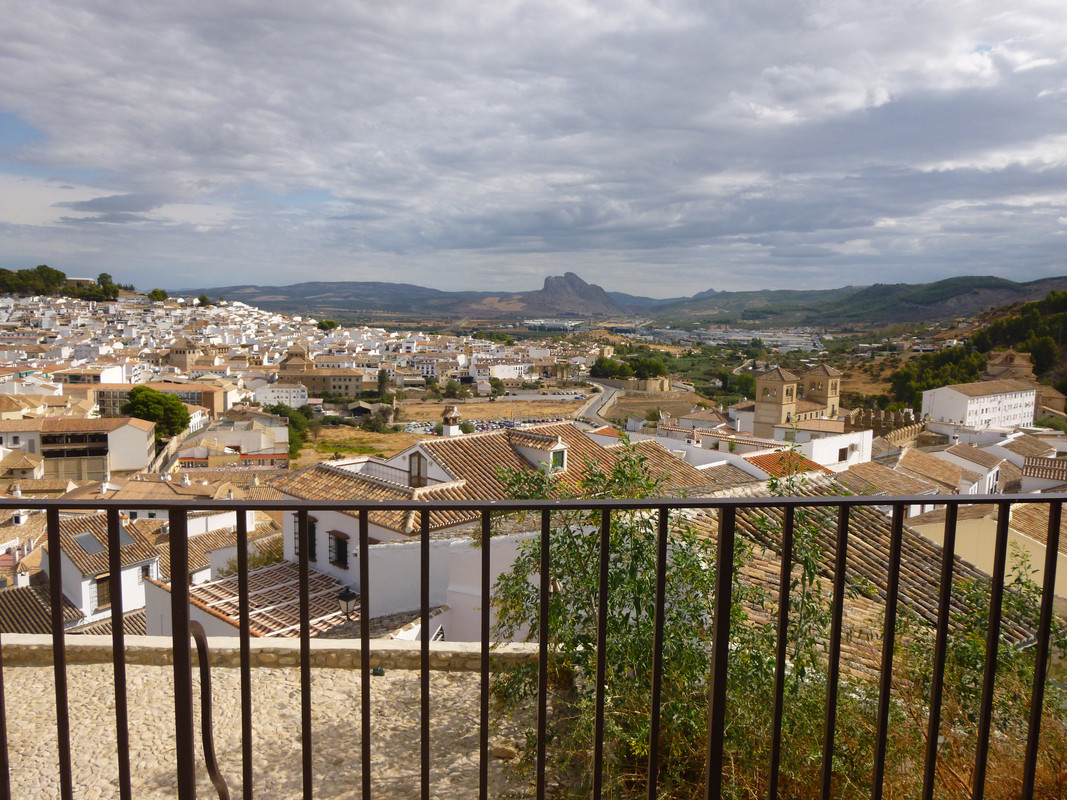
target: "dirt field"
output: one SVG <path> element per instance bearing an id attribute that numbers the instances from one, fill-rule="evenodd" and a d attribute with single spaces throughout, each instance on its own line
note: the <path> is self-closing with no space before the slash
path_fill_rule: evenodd
<path id="1" fill-rule="evenodd" d="M 373 433 L 346 426 L 323 426 L 317 439 L 309 439 L 291 468 L 301 469 L 325 460 L 331 460 L 336 452 L 347 458 L 367 455 L 388 458 L 403 450 L 420 439 L 426 438 L 426 434 L 396 433 L 389 432 Z M 447 404 L 458 405 L 462 419 L 475 420 L 512 419 L 521 420 L 564 417 L 570 417 L 582 405 L 583 401 L 565 399 L 558 396 L 547 396 L 540 400 L 523 400 L 490 402 L 484 399 L 469 402 L 451 401 Z M 413 421 L 437 422 L 441 420 L 446 403 L 424 403 L 416 401 L 402 403 L 399 424 L 403 425 Z"/>
<path id="2" fill-rule="evenodd" d="M 694 406 L 699 402 L 710 402 L 693 393 L 665 393 L 660 396 L 627 394 L 601 412 L 604 417 L 622 422 L 631 414 L 644 417 L 649 410 L 660 410 L 665 411 L 676 417 L 683 416 L 691 412 Z"/>
<path id="3" fill-rule="evenodd" d="M 584 401 L 549 395 L 540 400 L 500 400 L 493 402 L 483 399 L 468 401 L 449 401 L 438 403 L 408 402 L 402 403 L 400 423 L 415 421 L 437 422 L 441 420 L 446 405 L 457 405 L 462 419 L 524 419 L 566 417 L 571 415 L 581 406 Z"/>

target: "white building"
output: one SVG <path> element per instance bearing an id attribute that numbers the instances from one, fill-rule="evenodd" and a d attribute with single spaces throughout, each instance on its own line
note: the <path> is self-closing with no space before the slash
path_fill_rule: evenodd
<path id="1" fill-rule="evenodd" d="M 922 413 L 932 421 L 957 424 L 979 429 L 992 428 L 1013 428 L 1033 425 L 1036 405 L 1036 389 L 1029 384 L 1012 380 L 997 380 L 947 386 L 923 392 Z"/>
<path id="2" fill-rule="evenodd" d="M 307 388 L 301 384 L 295 383 L 275 383 L 260 386 L 255 391 L 256 402 L 264 406 L 269 405 L 284 404 L 292 408 L 299 408 L 307 404 L 308 396 Z"/>

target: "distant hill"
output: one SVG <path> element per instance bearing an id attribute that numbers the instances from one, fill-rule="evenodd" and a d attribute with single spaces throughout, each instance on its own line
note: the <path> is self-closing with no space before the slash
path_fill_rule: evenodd
<path id="1" fill-rule="evenodd" d="M 845 324 L 868 325 L 883 325 L 901 322 L 922 322 L 975 315 L 992 307 L 1039 300 L 1051 291 L 1067 289 L 1067 276 L 1022 283 L 991 276 L 969 276 L 953 278 L 926 284 L 879 284 L 863 287 L 852 286 L 826 290 L 766 290 L 755 292 L 720 292 L 705 298 L 696 297 L 656 309 L 657 316 L 679 324 L 691 320 L 788 325 L 831 326 Z"/>
<path id="2" fill-rule="evenodd" d="M 545 278 L 543 289 L 531 292 L 508 294 L 469 291 L 449 292 L 412 285 L 377 282 L 309 282 L 280 287 L 244 285 L 185 290 L 177 293 L 195 297 L 203 292 L 211 297 L 243 302 L 268 310 L 293 314 L 304 313 L 319 316 L 348 318 L 386 314 L 400 315 L 491 318 L 545 316 L 609 317 L 625 315 L 623 309 L 599 286 L 587 283 L 573 273 Z"/>
<path id="3" fill-rule="evenodd" d="M 540 317 L 616 318 L 640 316 L 675 325 L 721 323 L 786 326 L 884 325 L 899 322 L 921 322 L 974 315 L 993 307 L 1042 299 L 1049 291 L 1067 289 L 1067 276 L 1022 283 L 991 276 L 958 277 L 927 284 L 881 284 L 818 290 L 768 290 L 744 292 L 703 291 L 691 297 L 661 300 L 609 291 L 569 273 L 546 278 L 542 289 L 530 292 L 448 292 L 414 285 L 382 282 L 310 282 L 278 287 L 245 285 L 185 290 L 178 295 L 220 297 L 283 313 L 304 314 L 348 320 L 380 317 L 507 319 Z"/>

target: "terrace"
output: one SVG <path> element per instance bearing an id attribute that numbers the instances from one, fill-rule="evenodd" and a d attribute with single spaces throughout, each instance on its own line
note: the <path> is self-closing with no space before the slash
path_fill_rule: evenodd
<path id="1" fill-rule="evenodd" d="M 349 624 L 352 638 L 315 639 L 315 574 L 301 545 L 293 599 L 298 636 L 288 641 L 257 635 L 250 604 L 257 577 L 248 570 L 248 546 L 238 546 L 236 608 L 239 636 L 207 639 L 191 616 L 190 587 L 179 581 L 170 586 L 170 637 L 126 636 L 121 581 L 111 591 L 111 637 L 64 634 L 59 523 L 61 511 L 106 508 L 111 574 L 120 574 L 120 510 L 159 509 L 159 501 L 59 501 L 19 499 L 0 507 L 46 510 L 53 635 L 47 637 L 4 634 L 0 670 L 0 797 L 265 797 L 546 797 L 559 790 L 549 735 L 553 704 L 549 614 L 539 614 L 534 645 L 491 646 L 491 603 L 482 602 L 480 642 L 386 642 L 373 639 L 372 620 L 359 615 Z M 306 544 L 309 512 L 340 511 L 359 514 L 360 534 L 353 546 L 363 598 L 374 592 L 376 576 L 368 574 L 368 517 L 376 511 L 414 513 L 419 521 L 414 539 L 422 545 L 420 629 L 433 632 L 429 591 L 431 514 L 477 514 L 484 542 L 491 534 L 494 514 L 521 509 L 540 522 L 541 574 L 554 576 L 549 545 L 554 517 L 578 509 L 599 514 L 598 598 L 608 597 L 610 520 L 636 510 L 653 515 L 656 548 L 647 747 L 632 796 L 660 797 L 661 698 L 672 675 L 663 667 L 671 520 L 697 513 L 716 545 L 707 682 L 707 737 L 698 746 L 705 765 L 702 797 L 732 797 L 734 776 L 726 747 L 731 712 L 728 679 L 738 657 L 729 624 L 736 552 L 744 540 L 764 548 L 757 565 L 768 573 L 768 554 L 776 554 L 778 574 L 769 613 L 776 628 L 773 705 L 765 710 L 770 732 L 763 796 L 778 797 L 785 740 L 788 605 L 799 514 L 818 508 L 831 520 L 824 560 L 831 625 L 825 644 L 825 685 L 815 798 L 837 796 L 842 752 L 837 725 L 849 672 L 849 577 L 865 568 L 879 578 L 863 590 L 876 658 L 864 658 L 859 670 L 873 672 L 871 762 L 863 793 L 882 798 L 891 764 L 890 719 L 901 698 L 894 677 L 898 610 L 913 604 L 932 635 L 929 693 L 923 698 L 925 745 L 912 767 L 926 799 L 938 796 L 948 744 L 940 735 L 946 659 L 960 584 L 978 574 L 953 556 L 960 505 L 996 505 L 998 518 L 968 791 L 976 798 L 1007 790 L 1011 796 L 1033 797 L 1042 742 L 1056 571 L 1061 545 L 1061 499 L 1035 496 L 937 497 L 945 512 L 944 549 L 923 540 L 924 557 L 904 520 L 908 505 L 930 505 L 931 497 L 810 497 L 548 501 L 455 501 L 307 502 L 198 500 L 168 504 L 171 575 L 188 574 L 189 516 L 195 512 L 232 508 L 295 512 L 301 538 Z M 1025 738 L 1008 787 L 987 784 L 993 744 L 1004 738 L 994 714 L 999 652 L 1021 646 L 1035 652 Z M 1008 525 L 1012 507 L 1040 507 L 1048 519 L 1038 622 L 1031 628 L 1004 615 L 1008 561 Z M 598 798 L 620 790 L 610 773 L 607 687 L 608 603 L 600 602 L 596 619 L 595 718 L 590 743 L 589 794 Z M 536 696 L 525 719 L 502 718 L 490 709 L 490 681 L 499 669 L 536 662 Z M 529 780 L 504 768 L 526 725 L 537 732 L 528 746 Z M 482 547 L 481 597 L 490 597 L 492 548 Z M 557 587 L 543 579 L 537 591 L 546 610 Z M 246 514 L 237 514 L 238 542 L 247 542 Z M 198 736 L 194 697 L 200 700 Z"/>

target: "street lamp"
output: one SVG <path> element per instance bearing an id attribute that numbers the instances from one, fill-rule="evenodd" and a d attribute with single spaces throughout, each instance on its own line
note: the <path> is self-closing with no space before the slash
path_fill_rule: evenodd
<path id="1" fill-rule="evenodd" d="M 356 610 L 359 599 L 359 595 L 352 591 L 350 587 L 345 587 L 345 590 L 338 596 L 338 600 L 341 612 L 345 614 L 348 619 L 352 620 L 351 613 Z"/>

